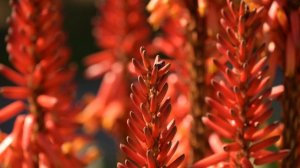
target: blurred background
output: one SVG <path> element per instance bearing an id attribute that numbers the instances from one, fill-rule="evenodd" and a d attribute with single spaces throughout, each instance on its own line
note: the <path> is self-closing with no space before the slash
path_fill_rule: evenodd
<path id="1" fill-rule="evenodd" d="M 86 56 L 99 50 L 95 44 L 95 41 L 92 35 L 92 19 L 96 16 L 97 12 L 96 4 L 100 1 L 98 0 L 62 0 L 64 4 L 63 8 L 64 22 L 64 30 L 68 37 L 68 41 L 67 41 L 72 53 L 72 61 L 78 65 L 78 74 L 76 78 L 76 82 L 78 86 L 77 98 L 81 98 L 85 94 L 89 93 L 91 94 L 95 94 L 99 86 L 100 80 L 86 80 L 83 76 L 84 68 L 82 64 L 82 59 Z M 106 168 L 115 167 L 117 148 L 117 142 L 109 136 L 103 132 L 98 132 L 95 138 L 97 140 L 94 142 L 101 150 L 101 158 L 88 166 L 90 167 L 104 167 Z M 0 0 L 0 63 L 8 64 L 8 55 L 5 48 L 6 48 L 5 37 L 7 33 L 8 27 L 6 22 L 7 18 L 10 14 L 9 0 Z M 12 127 L 13 119 L 6 123 L 0 123 L 0 131 L 6 132 L 10 132 Z M 0 86 L 6 85 L 10 85 L 10 83 L 0 75 Z M 5 100 L 0 95 L 0 107 L 2 107 L 10 102 L 9 100 Z"/>

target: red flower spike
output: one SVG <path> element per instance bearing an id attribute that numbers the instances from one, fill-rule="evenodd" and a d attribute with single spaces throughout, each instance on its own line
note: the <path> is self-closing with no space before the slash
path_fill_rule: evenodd
<path id="1" fill-rule="evenodd" d="M 149 167 L 153 168 L 158 167 L 169 167 L 171 168 L 180 166 L 184 159 L 184 155 L 176 156 L 174 155 L 178 146 L 178 142 L 173 146 L 171 147 L 172 142 L 177 131 L 174 119 L 168 123 L 168 118 L 171 108 L 170 99 L 166 99 L 163 104 L 162 102 L 168 89 L 168 85 L 163 78 L 164 78 L 168 71 L 169 64 L 165 64 L 165 62 L 157 57 L 152 65 L 150 67 L 150 60 L 146 54 L 145 48 L 141 48 L 142 61 L 138 62 L 136 59 L 134 64 L 136 69 L 144 69 L 136 72 L 140 75 L 138 84 L 146 86 L 146 92 L 140 92 L 138 91 L 144 87 L 137 87 L 137 82 L 132 85 L 133 91 L 131 95 L 133 101 L 138 101 L 133 98 L 140 94 L 144 94 L 142 102 L 134 102 L 142 104 L 137 111 L 131 112 L 131 116 L 136 116 L 133 114 L 141 112 L 143 124 L 139 123 L 139 125 L 144 125 L 143 131 L 139 130 L 143 128 L 138 127 L 138 122 L 134 122 L 134 117 L 129 118 L 127 122 L 133 136 L 133 138 L 127 137 L 127 145 L 121 145 L 120 147 L 127 157 L 139 167 Z M 157 87 L 161 85 L 160 81 L 164 83 L 163 87 L 160 89 Z M 119 163 L 117 167 L 123 167 L 125 166 Z M 130 167 L 125 160 L 125 165 Z"/>
<path id="2" fill-rule="evenodd" d="M 66 143 L 72 142 L 77 136 L 74 131 L 79 127 L 75 122 L 75 116 L 78 110 L 71 106 L 74 96 L 74 88 L 73 79 L 75 72 L 75 68 L 67 64 L 70 57 L 69 51 L 65 44 L 66 38 L 62 29 L 62 16 L 60 12 L 62 7 L 60 0 L 15 0 L 11 1 L 12 13 L 8 21 L 10 27 L 8 32 L 7 41 L 7 50 L 10 55 L 10 60 L 12 69 L 0 64 L 0 73 L 18 86 L 8 86 L 0 87 L 0 94 L 9 99 L 27 100 L 26 107 L 22 102 L 17 101 L 5 107 L 0 109 L 0 122 L 4 122 L 22 111 L 29 113 L 24 116 L 18 116 L 14 126 L 13 132 L 7 136 L 11 137 L 10 144 L 4 141 L 0 142 L 0 146 L 9 144 L 6 148 L 2 148 L 0 159 L 1 164 L 4 163 L 5 167 L 38 167 L 41 165 L 48 165 L 48 167 L 60 165 L 63 167 L 81 167 L 84 165 L 74 156 L 75 150 L 67 153 L 60 149 Z M 41 162 L 38 158 L 42 157 Z"/>
<path id="3" fill-rule="evenodd" d="M 226 35 L 217 35 L 218 42 L 216 46 L 219 51 L 228 61 L 224 63 L 214 61 L 216 65 L 221 71 L 225 80 L 223 85 L 212 79 L 212 84 L 217 92 L 217 98 L 206 98 L 206 103 L 212 107 L 214 113 L 202 118 L 203 122 L 221 136 L 230 139 L 231 143 L 223 145 L 225 153 L 212 155 L 195 163 L 195 167 L 207 167 L 221 163 L 226 164 L 230 167 L 237 167 L 250 168 L 255 166 L 249 161 L 254 157 L 254 164 L 266 164 L 283 158 L 288 151 L 283 150 L 277 153 L 270 152 L 266 154 L 257 154 L 265 152 L 265 148 L 274 144 L 279 140 L 279 135 L 272 135 L 272 137 L 266 137 L 277 127 L 277 123 L 270 126 L 264 126 L 267 119 L 269 119 L 273 111 L 270 107 L 270 102 L 282 92 L 282 86 L 270 87 L 270 77 L 266 76 L 265 70 L 268 65 L 268 57 L 262 56 L 265 46 L 258 46 L 254 43 L 258 29 L 261 24 L 261 15 L 262 9 L 251 10 L 244 1 L 240 2 L 239 9 L 232 8 L 230 0 L 227 3 L 229 9 L 237 19 L 232 19 L 235 17 L 230 17 L 226 9 L 222 11 L 223 18 L 221 20 Z M 224 100 L 227 95 L 229 100 Z M 231 25 L 238 25 L 227 28 Z M 248 25 L 250 23 L 256 26 Z"/>
<path id="4" fill-rule="evenodd" d="M 140 105 L 144 100 L 143 96 L 148 87 L 142 84 L 138 85 L 133 89 L 140 90 L 137 95 L 129 97 L 135 101 L 132 104 L 127 95 L 129 94 L 131 81 L 133 80 L 131 75 L 138 73 L 142 74 L 147 72 L 147 69 L 150 64 L 146 62 L 139 62 L 139 60 L 133 60 L 131 59 L 139 57 L 139 52 L 136 50 L 142 42 L 145 45 L 149 43 L 150 27 L 147 22 L 143 9 L 144 5 L 144 1 L 140 0 L 126 1 L 122 1 L 118 2 L 114 0 L 106 0 L 108 1 L 98 3 L 99 15 L 94 19 L 93 26 L 94 24 L 93 34 L 96 40 L 98 47 L 103 50 L 92 54 L 85 59 L 84 62 L 87 67 L 86 73 L 85 73 L 88 78 L 97 78 L 104 77 L 103 81 L 99 89 L 99 93 L 104 92 L 103 94 L 98 94 L 91 104 L 101 103 L 101 106 L 88 107 L 80 114 L 79 120 L 85 127 L 88 132 L 93 133 L 100 129 L 104 129 L 110 133 L 118 139 L 124 139 L 128 133 L 124 124 L 129 116 L 125 112 L 130 110 L 131 108 L 139 112 Z M 101 86 L 105 83 L 109 83 L 111 83 L 106 88 Z M 114 108 L 114 103 L 118 103 L 118 108 Z M 113 79 L 107 78 L 107 76 L 112 76 L 113 73 Z M 146 63 L 146 68 L 142 65 Z M 117 109 L 112 112 L 111 109 Z"/>

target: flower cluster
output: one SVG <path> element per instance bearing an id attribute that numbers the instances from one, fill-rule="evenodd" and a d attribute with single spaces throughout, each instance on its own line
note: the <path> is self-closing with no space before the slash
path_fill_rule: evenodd
<path id="1" fill-rule="evenodd" d="M 290 154 L 283 160 L 282 165 L 284 167 L 292 167 L 298 163 L 299 163 L 299 150 L 300 150 L 298 141 L 300 134 L 297 130 L 300 128 L 299 122 L 297 121 L 300 116 L 299 109 L 298 97 L 299 97 L 298 85 L 299 81 L 299 71 L 300 69 L 298 65 L 300 60 L 299 58 L 300 50 L 299 46 L 300 32 L 300 4 L 295 1 L 267 1 L 263 2 L 250 3 L 251 6 L 264 6 L 267 10 L 264 15 L 265 20 L 264 25 L 262 30 L 263 36 L 268 42 L 268 52 L 270 52 L 271 56 L 269 60 L 269 73 L 271 77 L 271 81 L 276 77 L 276 69 L 281 66 L 285 75 L 284 82 L 285 92 L 281 100 L 283 105 L 283 113 L 282 113 L 284 125 L 282 147 L 290 149 Z"/>
<path id="2" fill-rule="evenodd" d="M 206 72 L 206 65 L 207 61 L 206 44 L 208 40 L 206 21 L 206 1 L 180 1 L 176 0 L 164 1 L 159 1 L 153 0 L 148 3 L 147 9 L 151 13 L 148 21 L 156 28 L 160 27 L 162 31 L 162 35 L 157 37 L 153 40 L 153 44 L 157 49 L 165 54 L 173 60 L 172 65 L 176 76 L 181 79 L 177 83 L 185 90 L 177 90 L 177 97 L 173 98 L 174 101 L 179 97 L 186 97 L 189 101 L 189 108 L 185 114 L 185 118 L 193 118 L 194 120 L 187 125 L 192 129 L 191 134 L 180 140 L 185 141 L 190 138 L 187 143 L 191 144 L 193 151 L 193 158 L 199 158 L 207 152 L 206 134 L 201 118 L 204 114 L 206 110 L 206 105 L 204 101 L 206 81 L 205 80 L 208 75 Z M 189 146 L 185 149 L 187 157 L 191 154 Z"/>
<path id="3" fill-rule="evenodd" d="M 145 166 L 150 168 L 161 167 L 168 167 L 172 168 L 179 167 L 184 159 L 184 155 L 176 156 L 175 158 L 174 154 L 178 146 L 178 142 L 173 143 L 173 139 L 177 131 L 175 120 L 168 121 L 168 117 L 171 112 L 170 98 L 165 98 L 168 89 L 168 85 L 166 82 L 170 65 L 161 60 L 158 55 L 152 65 L 147 55 L 145 50 L 142 46 L 141 51 L 142 61 L 138 61 L 137 59 L 133 59 L 132 61 L 134 65 L 136 73 L 139 75 L 137 83 L 131 85 L 131 90 L 132 92 L 130 96 L 134 104 L 135 110 L 130 113 L 130 117 L 127 121 L 127 124 L 133 136 L 126 138 L 128 145 L 120 145 L 121 150 L 125 153 L 128 159 L 125 160 L 125 165 L 121 163 L 118 163 L 118 168 L 129 167 L 143 167 Z"/>
<path id="4" fill-rule="evenodd" d="M 151 168 L 224 167 L 252 168 L 260 165 L 275 164 L 285 167 L 297 167 L 300 163 L 300 121 L 300 88 L 298 84 L 300 80 L 300 4 L 299 0 L 259 0 L 151 0 L 147 1 L 141 0 L 98 0 L 98 15 L 93 21 L 93 35 L 100 50 L 84 58 L 82 63 L 86 66 L 85 77 L 102 81 L 96 96 L 86 96 L 77 103 L 73 103 L 77 87 L 74 82 L 77 67 L 70 63 L 70 51 L 66 44 L 66 36 L 63 31 L 62 0 L 11 0 L 12 13 L 8 20 L 9 29 L 6 41 L 11 66 L 0 64 L 0 75 L 8 79 L 11 83 L 0 87 L 0 95 L 12 101 L 0 108 L 0 124 L 14 120 L 11 133 L 0 132 L 0 167 L 8 168 L 13 167 L 84 167 L 99 155 L 99 150 L 90 142 L 100 134 L 111 135 L 120 145 L 121 153 L 118 158 L 126 161 L 116 163 L 118 168 L 133 167 Z M 146 54 L 145 46 L 137 50 L 141 45 L 145 45 L 150 54 Z M 279 117 L 284 122 L 278 123 Z M 154 57 L 155 53 L 162 55 Z"/>
<path id="5" fill-rule="evenodd" d="M 99 3 L 99 11 L 101 14 L 94 21 L 94 28 L 93 33 L 99 48 L 102 48 L 103 50 L 90 55 L 85 58 L 84 62 L 87 67 L 86 72 L 86 76 L 89 78 L 96 78 L 103 77 L 103 80 L 96 96 L 86 107 L 78 118 L 89 132 L 94 132 L 100 128 L 107 130 L 116 134 L 116 135 L 122 132 L 126 134 L 126 130 L 123 125 L 127 122 L 125 120 L 128 116 L 126 112 L 130 109 L 131 104 L 128 98 L 131 78 L 132 67 L 130 64 L 130 59 L 135 57 L 139 54 L 136 49 L 142 44 L 149 42 L 150 28 L 147 24 L 143 11 L 143 2 L 139 0 L 122 1 L 108 0 L 102 3 Z M 123 137 L 121 134 L 121 140 Z"/>
<path id="6" fill-rule="evenodd" d="M 0 88 L 0 93 L 4 98 L 16 100 L 0 110 L 0 122 L 4 122 L 23 111 L 29 112 L 26 114 L 17 116 L 12 132 L 4 138 L 0 144 L 0 167 L 82 167 L 83 163 L 74 156 L 72 143 L 76 136 L 75 132 L 77 127 L 75 120 L 76 109 L 72 102 L 75 88 L 73 82 L 73 77 L 75 73 L 75 67 L 68 64 L 70 55 L 68 49 L 65 45 L 66 38 L 61 29 L 62 25 L 61 4 L 59 0 L 16 0 L 11 1 L 12 13 L 8 21 L 10 26 L 7 41 L 7 50 L 10 55 L 10 61 L 13 68 L 0 64 L 0 73 L 14 83 L 17 86 L 4 86 Z"/>
<path id="7" fill-rule="evenodd" d="M 102 76 L 105 72 L 109 71 L 113 64 L 117 62 L 125 62 L 129 60 L 133 57 L 139 54 L 136 50 L 140 45 L 149 41 L 150 28 L 151 27 L 147 26 L 146 19 L 143 12 L 143 4 L 141 0 L 123 1 L 120 2 L 112 0 L 107 0 L 103 4 L 99 3 L 99 10 L 101 15 L 95 18 L 94 24 L 94 28 L 93 33 L 96 40 L 98 46 L 104 50 L 87 57 L 85 60 L 85 64 L 89 67 L 86 72 L 87 77 L 92 78 Z"/>
<path id="8" fill-rule="evenodd" d="M 279 141 L 280 135 L 270 134 L 279 126 L 278 122 L 266 126 L 265 124 L 272 114 L 271 102 L 283 92 L 283 86 L 270 87 L 269 81 L 270 77 L 266 76 L 267 64 L 268 56 L 263 56 L 265 45 L 256 45 L 257 43 L 255 34 L 259 29 L 261 25 L 261 16 L 263 12 L 263 8 L 255 9 L 251 11 L 248 5 L 243 0 L 239 5 L 239 9 L 232 1 L 227 1 L 228 8 L 222 10 L 222 17 L 220 21 L 226 35 L 217 35 L 218 43 L 216 44 L 217 48 L 221 54 L 227 57 L 227 63 L 223 64 L 216 60 L 214 61 L 219 70 L 223 73 L 224 78 L 219 80 L 213 79 L 211 83 L 216 91 L 216 96 L 213 98 L 207 97 L 206 102 L 213 108 L 213 112 L 202 118 L 203 122 L 221 136 L 230 140 L 230 142 L 225 144 L 222 151 L 201 160 L 195 163 L 194 167 L 205 167 L 222 162 L 223 165 L 228 165 L 236 167 L 253 167 L 253 165 L 261 165 L 282 159 L 288 154 L 288 150 L 281 150 L 277 152 L 272 152 L 264 149 Z M 249 159 L 254 158 L 253 162 Z"/>

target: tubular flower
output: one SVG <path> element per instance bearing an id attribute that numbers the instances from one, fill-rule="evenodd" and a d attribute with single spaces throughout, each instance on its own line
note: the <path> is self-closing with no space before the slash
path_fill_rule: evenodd
<path id="1" fill-rule="evenodd" d="M 175 138 L 179 140 L 181 149 L 176 151 L 184 153 L 186 158 L 189 158 L 190 154 L 190 147 L 189 142 L 191 123 L 192 118 L 189 114 L 190 110 L 190 103 L 188 99 L 189 95 L 189 89 L 188 84 L 189 76 L 188 65 L 187 57 L 192 54 L 192 48 L 189 43 L 187 43 L 185 35 L 185 30 L 180 24 L 178 20 L 171 18 L 167 19 L 162 28 L 164 35 L 157 37 L 153 40 L 153 44 L 159 51 L 164 53 L 169 57 L 172 64 L 171 73 L 168 77 L 168 81 L 169 87 L 167 95 L 172 98 L 171 104 L 174 107 L 172 113 L 177 123 L 178 132 Z M 185 158 L 183 165 L 187 165 L 189 161 Z"/>
<path id="2" fill-rule="evenodd" d="M 77 127 L 74 117 L 77 111 L 73 109 L 72 104 L 74 90 L 73 77 L 76 69 L 72 66 L 68 65 L 69 52 L 65 44 L 66 37 L 61 30 L 62 25 L 61 4 L 59 0 L 15 0 L 11 1 L 12 13 L 9 22 L 10 26 L 7 41 L 7 50 L 10 55 L 10 60 L 13 68 L 0 64 L 0 73 L 14 83 L 17 86 L 5 86 L 0 88 L 0 94 L 6 98 L 16 100 L 0 110 L 0 122 L 4 122 L 25 110 L 30 114 L 17 116 L 14 126 L 13 131 L 2 140 L 0 144 L 0 167 L 35 167 L 39 166 L 44 167 L 81 167 L 84 165 L 73 155 L 72 146 L 66 148 L 67 144 L 71 144 L 76 137 L 75 130 Z"/>
<path id="3" fill-rule="evenodd" d="M 87 67 L 86 72 L 86 76 L 89 78 L 93 78 L 104 77 L 101 85 L 95 99 L 91 101 L 80 115 L 79 119 L 91 133 L 100 128 L 103 128 L 117 134 L 124 133 L 126 136 L 126 128 L 122 125 L 126 124 L 126 113 L 131 105 L 128 97 L 131 78 L 131 69 L 130 59 L 135 57 L 139 54 L 136 49 L 140 46 L 139 43 L 145 43 L 149 40 L 150 28 L 147 24 L 143 9 L 143 1 L 139 0 L 126 0 L 122 1 L 108 0 L 99 6 L 99 10 L 102 11 L 100 16 L 95 19 L 94 26 L 94 35 L 97 42 L 98 46 L 104 50 L 93 54 L 87 57 L 84 61 Z"/>
<path id="4" fill-rule="evenodd" d="M 130 112 L 130 117 L 127 121 L 127 124 L 132 134 L 132 137 L 127 137 L 127 145 L 121 144 L 120 147 L 127 157 L 124 164 L 118 162 L 118 168 L 129 167 L 147 167 L 151 168 L 162 167 L 168 167 L 172 168 L 179 167 L 184 159 L 184 155 L 174 156 L 175 153 L 178 146 L 178 142 L 174 143 L 173 139 L 177 131 L 175 120 L 170 121 L 168 120 L 171 109 L 170 99 L 164 97 L 168 89 L 168 85 L 165 80 L 168 74 L 170 64 L 167 64 L 157 56 L 152 66 L 150 61 L 147 57 L 144 48 L 141 48 L 142 61 L 138 61 L 137 59 L 133 59 L 132 61 L 134 65 L 136 73 L 139 75 L 137 83 L 131 85 L 132 92 L 130 96 L 135 106 L 134 112 Z"/>
<path id="5" fill-rule="evenodd" d="M 181 93 L 178 91 L 178 95 L 189 97 L 190 103 L 190 110 L 192 117 L 193 115 L 192 133 L 190 138 L 193 151 L 193 157 L 197 160 L 205 155 L 206 152 L 209 152 L 206 147 L 209 146 L 205 140 L 208 134 L 205 130 L 201 118 L 206 110 L 206 105 L 204 101 L 204 96 L 208 93 L 204 90 L 209 82 L 205 81 L 212 76 L 213 70 L 205 69 L 211 67 L 205 65 L 211 63 L 206 55 L 214 55 L 214 51 L 210 50 L 209 43 L 212 41 L 210 37 L 215 32 L 216 27 L 213 17 L 217 17 L 214 7 L 219 5 L 212 5 L 208 5 L 208 2 L 204 0 L 194 1 L 176 1 L 178 0 L 161 1 L 151 0 L 146 8 L 151 12 L 151 14 L 148 20 L 154 28 L 161 27 L 163 35 L 154 39 L 153 44 L 162 52 L 173 59 L 172 66 L 174 70 L 181 80 L 179 82 L 181 85 L 186 87 L 186 91 Z M 190 149 L 186 149 L 186 155 L 189 159 Z M 207 25 L 208 25 L 214 28 L 208 28 Z M 209 37 L 207 33 L 211 32 Z M 209 21 L 205 20 L 208 18 L 210 19 Z M 188 114 L 186 117 L 190 117 Z"/>
<path id="6" fill-rule="evenodd" d="M 279 65 L 283 68 L 285 77 L 284 82 L 285 91 L 281 100 L 283 104 L 283 121 L 284 125 L 283 138 L 283 147 L 291 150 L 289 155 L 282 162 L 282 167 L 297 167 L 296 164 L 300 165 L 299 153 L 300 147 L 298 140 L 300 135 L 299 131 L 300 123 L 297 121 L 300 115 L 298 99 L 300 92 L 298 87 L 299 79 L 299 66 L 300 56 L 299 58 L 300 50 L 299 44 L 300 34 L 300 3 L 292 0 L 290 1 L 272 1 L 261 3 L 256 2 L 255 6 L 263 6 L 269 11 L 264 14 L 267 21 L 265 21 L 263 31 L 264 37 L 269 42 L 268 47 L 269 51 L 272 55 L 269 61 L 271 66 L 269 68 L 270 75 L 275 76 L 276 69 Z"/>
<path id="7" fill-rule="evenodd" d="M 225 36 L 217 35 L 218 42 L 216 46 L 220 53 L 228 59 L 227 63 L 223 64 L 216 60 L 214 61 L 219 70 L 223 73 L 224 79 L 220 80 L 212 80 L 212 85 L 217 92 L 216 98 L 206 97 L 206 103 L 211 106 L 214 112 L 202 118 L 203 123 L 211 128 L 218 134 L 232 141 L 223 146 L 223 152 L 219 152 L 195 163 L 193 167 L 207 167 L 222 162 L 224 162 L 231 166 L 247 168 L 253 167 L 253 165 L 260 165 L 283 159 L 288 154 L 289 150 L 281 150 L 277 152 L 272 152 L 265 149 L 279 140 L 280 135 L 268 136 L 280 125 L 276 123 L 264 126 L 267 120 L 272 114 L 271 102 L 283 92 L 283 86 L 269 87 L 269 77 L 266 76 L 267 56 L 262 56 L 265 45 L 255 46 L 255 34 L 258 30 L 261 24 L 261 20 L 262 8 L 252 10 L 247 6 L 243 0 L 239 3 L 239 9 L 235 9 L 235 4 L 227 0 L 228 8 L 223 10 L 222 14 L 221 23 L 227 38 Z M 253 162 L 249 159 L 253 158 Z"/>

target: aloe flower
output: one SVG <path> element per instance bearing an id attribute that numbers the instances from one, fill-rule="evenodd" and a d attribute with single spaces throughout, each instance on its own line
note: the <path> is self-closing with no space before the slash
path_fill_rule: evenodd
<path id="1" fill-rule="evenodd" d="M 298 131 L 300 127 L 298 120 L 300 116 L 298 99 L 300 93 L 298 85 L 299 81 L 299 57 L 300 51 L 299 47 L 300 31 L 300 13 L 299 11 L 300 3 L 292 0 L 283 2 L 279 1 L 251 2 L 250 0 L 248 3 L 253 6 L 264 6 L 267 10 L 264 15 L 265 21 L 263 29 L 263 36 L 268 43 L 268 51 L 271 55 L 271 59 L 268 60 L 269 64 L 269 73 L 271 77 L 271 81 L 276 75 L 276 69 L 279 67 L 283 69 L 284 77 L 284 83 L 285 91 L 281 99 L 283 110 L 282 114 L 284 127 L 283 132 L 283 139 L 280 145 L 291 150 L 289 155 L 285 158 L 281 164 L 282 167 L 295 167 L 300 164 L 299 153 L 300 148 L 298 143 L 300 135 Z"/>
<path id="2" fill-rule="evenodd" d="M 293 1 L 288 1 L 283 3 L 279 3 L 275 1 L 269 5 L 268 17 L 269 23 L 268 21 L 269 28 L 264 30 L 264 33 L 269 35 L 272 41 L 269 43 L 273 45 L 273 55 L 277 55 L 277 60 L 272 63 L 283 68 L 284 74 L 284 83 L 285 91 L 281 100 L 283 107 L 283 121 L 284 125 L 282 146 L 291 150 L 289 155 L 284 159 L 281 165 L 283 167 L 292 167 L 300 165 L 299 153 L 300 149 L 299 140 L 300 135 L 298 131 L 300 127 L 298 120 L 300 116 L 298 98 L 299 100 L 300 91 L 298 86 L 299 80 L 299 58 L 300 50 L 299 46 L 300 30 L 300 11 L 299 13 L 300 6 L 299 2 Z M 278 53 L 280 54 L 278 57 Z"/>
<path id="3" fill-rule="evenodd" d="M 87 131 L 91 133 L 101 129 L 106 130 L 121 139 L 125 138 L 119 133 L 124 133 L 124 137 L 127 132 L 125 128 L 127 115 L 126 111 L 130 109 L 131 105 L 130 100 L 127 95 L 129 94 L 130 84 L 132 80 L 131 74 L 133 69 L 130 60 L 140 54 L 136 51 L 141 44 L 147 44 L 149 40 L 150 30 L 143 12 L 143 1 L 139 0 L 129 0 L 123 1 L 107 0 L 102 3 L 99 2 L 99 16 L 95 17 L 93 34 L 97 44 L 102 50 L 96 53 L 91 54 L 84 59 L 84 64 L 87 66 L 85 74 L 87 78 L 103 78 L 103 79 L 98 92 L 94 99 L 88 104 L 78 118 L 81 123 L 83 123 Z"/>
<path id="4" fill-rule="evenodd" d="M 154 39 L 153 44 L 160 52 L 162 52 L 172 59 L 172 69 L 181 80 L 177 82 L 184 87 L 186 91 L 178 90 L 177 96 L 178 95 L 187 97 L 190 106 L 189 113 L 186 113 L 186 118 L 191 117 L 193 120 L 189 126 L 192 130 L 188 137 L 180 140 L 183 141 L 189 139 L 191 146 L 185 149 L 186 158 L 194 159 L 193 158 L 197 160 L 202 157 L 208 152 L 207 147 L 208 145 L 206 139 L 209 133 L 205 131 L 201 118 L 204 114 L 206 110 L 206 105 L 204 101 L 204 98 L 207 93 L 205 89 L 207 85 L 206 78 L 212 74 L 207 73 L 206 64 L 208 63 L 207 54 L 208 56 L 206 45 L 208 41 L 207 30 L 207 1 L 184 1 L 174 0 L 162 1 L 152 0 L 147 4 L 147 9 L 150 13 L 148 20 L 151 25 L 156 29 L 161 27 L 162 34 Z M 214 13 L 209 13 L 210 16 L 214 16 Z M 193 153 L 189 152 L 193 149 Z"/>
<path id="5" fill-rule="evenodd" d="M 75 67 L 69 64 L 68 61 L 70 56 L 69 51 L 65 44 L 66 37 L 62 30 L 61 2 L 58 0 L 16 0 L 11 1 L 12 13 L 8 21 L 10 26 L 7 38 L 7 50 L 10 55 L 10 61 L 13 68 L 0 64 L 0 73 L 14 83 L 14 86 L 4 86 L 0 88 L 0 94 L 5 98 L 15 100 L 12 103 L 0 109 L 0 122 L 4 122 L 13 117 L 18 115 L 14 124 L 13 131 L 2 139 L 0 145 L 0 167 L 82 167 L 83 163 L 74 155 L 73 141 L 77 137 L 75 132 L 78 125 L 74 120 L 77 112 L 72 103 L 75 88 L 73 82 L 73 78 L 75 71 Z M 17 115 L 25 110 L 27 114 Z"/>
<path id="6" fill-rule="evenodd" d="M 184 159 L 184 155 L 176 156 L 174 154 L 178 146 L 178 141 L 174 143 L 173 139 L 177 131 L 175 120 L 170 120 L 168 119 L 171 112 L 170 98 L 164 98 L 168 89 L 168 85 L 166 82 L 170 65 L 159 59 L 159 56 L 156 57 L 153 65 L 147 56 L 145 50 L 142 46 L 141 51 L 142 60 L 133 59 L 132 62 L 135 68 L 135 72 L 139 75 L 137 83 L 131 84 L 131 90 L 132 92 L 130 96 L 134 105 L 134 110 L 130 112 L 130 117 L 127 121 L 128 127 L 132 135 L 127 137 L 127 145 L 121 144 L 120 147 L 122 151 L 126 154 L 127 159 L 125 160 L 125 164 L 118 163 L 118 168 L 129 167 L 147 167 L 151 168 L 162 167 L 167 167 L 174 168 L 179 167 Z"/>
<path id="7" fill-rule="evenodd" d="M 261 25 L 261 16 L 263 12 L 262 8 L 255 9 L 251 11 L 244 1 L 241 1 L 238 9 L 232 1 L 227 1 L 228 8 L 222 10 L 222 17 L 220 21 L 225 33 L 221 35 L 217 35 L 218 42 L 216 46 L 220 53 L 226 57 L 228 62 L 223 64 L 216 60 L 214 61 L 219 70 L 223 73 L 224 78 L 219 80 L 213 79 L 211 83 L 216 91 L 216 98 L 206 97 L 206 103 L 212 107 L 213 111 L 206 116 L 202 118 L 203 122 L 221 136 L 229 140 L 223 147 L 223 151 L 218 152 L 195 163 L 193 167 L 206 167 L 222 163 L 228 166 L 249 168 L 255 165 L 261 165 L 282 159 L 288 154 L 289 150 L 280 150 L 276 152 L 269 151 L 265 149 L 279 140 L 280 135 L 272 135 L 272 132 L 279 126 L 278 122 L 266 126 L 266 122 L 272 114 L 271 102 L 283 92 L 283 86 L 270 87 L 269 81 L 270 77 L 266 76 L 267 64 L 268 57 L 263 55 L 266 46 L 262 45 L 256 46 L 256 39 L 255 35 Z"/>

